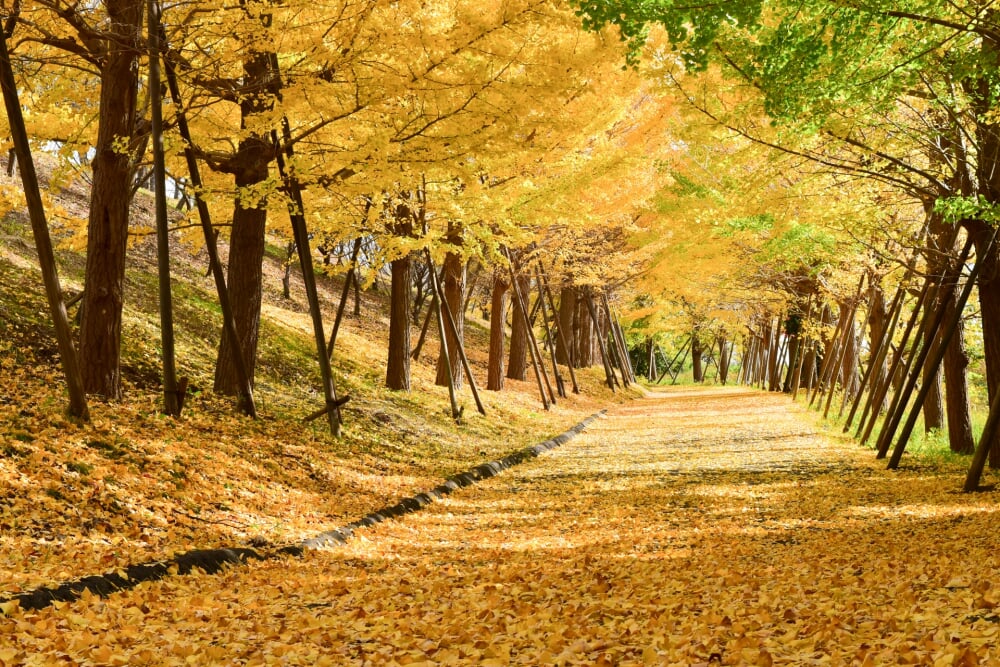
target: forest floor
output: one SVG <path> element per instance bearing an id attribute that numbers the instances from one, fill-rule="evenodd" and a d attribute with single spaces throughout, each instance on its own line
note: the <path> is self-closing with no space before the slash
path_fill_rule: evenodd
<path id="1" fill-rule="evenodd" d="M 1000 493 L 960 494 L 960 464 L 907 456 L 900 471 L 886 471 L 869 450 L 821 432 L 814 417 L 784 396 L 733 388 L 671 388 L 613 408 L 572 442 L 474 486 L 464 488 L 416 513 L 357 532 L 346 546 L 237 567 L 215 576 L 171 577 L 102 599 L 92 596 L 37 611 L 12 610 L 0 620 L 0 664 L 205 664 L 486 665 L 911 664 L 946 665 L 999 664 L 1000 557 L 995 538 Z"/>

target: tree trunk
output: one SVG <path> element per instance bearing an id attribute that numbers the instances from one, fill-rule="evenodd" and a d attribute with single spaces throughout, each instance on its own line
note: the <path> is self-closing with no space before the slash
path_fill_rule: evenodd
<path id="1" fill-rule="evenodd" d="M 948 429 L 950 450 L 958 453 L 971 454 L 975 449 L 975 444 L 969 407 L 967 372 L 969 359 L 964 340 L 964 324 L 961 318 L 957 321 L 957 327 L 946 348 L 943 363 L 945 387 L 944 406 Z M 953 237 L 953 227 L 943 221 L 938 214 L 931 212 L 928 240 L 931 252 L 928 264 L 930 272 L 947 271 L 948 259 L 956 254 L 956 249 L 944 247 Z M 944 285 L 938 293 L 938 298 L 946 303 L 945 317 L 947 322 L 953 318 L 959 295 L 958 285 Z"/>
<path id="2" fill-rule="evenodd" d="M 886 334 L 885 329 L 889 326 L 890 314 L 883 290 L 879 286 L 873 295 L 871 303 L 871 315 L 869 319 L 869 340 L 874 341 L 882 340 Z M 887 381 L 887 361 L 890 357 L 888 353 L 884 353 L 882 362 L 878 368 L 871 368 L 868 391 L 873 396 L 877 395 L 883 383 Z M 870 406 L 870 411 L 883 412 L 887 407 L 885 397 L 878 406 Z M 886 341 L 882 344 L 888 346 L 891 341 Z"/>
<path id="3" fill-rule="evenodd" d="M 510 350 L 506 378 L 523 381 L 526 379 L 528 347 L 529 343 L 526 320 L 520 309 L 516 306 L 512 309 Z M 522 294 L 526 294 L 528 287 L 528 279 L 518 276 L 519 287 Z"/>
<path id="4" fill-rule="evenodd" d="M 577 343 L 577 333 L 574 323 L 577 306 L 577 297 L 576 290 L 572 287 L 562 287 L 560 294 L 560 299 L 558 315 L 558 325 L 565 335 L 557 339 L 556 355 L 559 363 L 578 367 L 575 347 Z"/>
<path id="5" fill-rule="evenodd" d="M 238 199 L 234 207 L 229 253 L 227 277 L 235 325 L 239 338 L 249 379 L 253 387 L 258 344 L 263 283 L 262 267 L 265 248 L 266 204 L 262 203 L 257 207 L 245 209 Z M 248 157 L 247 168 L 234 176 L 237 188 L 250 187 L 267 180 L 271 149 L 261 138 L 248 137 L 241 142 L 241 153 Z M 222 336 L 217 359 L 214 386 L 214 391 L 227 395 L 236 395 L 239 389 L 234 351 L 227 336 Z"/>
<path id="6" fill-rule="evenodd" d="M 930 383 L 930 388 L 924 402 L 923 406 L 924 428 L 925 432 L 929 432 L 942 429 L 944 425 L 944 415 L 943 396 L 941 384 L 941 374 L 939 369 L 934 373 L 932 377 L 928 376 L 927 370 L 925 367 L 922 383 Z"/>
<path id="7" fill-rule="evenodd" d="M 653 338 L 650 336 L 646 336 L 646 355 L 647 371 L 646 375 L 647 381 L 651 383 L 655 381 L 657 374 L 655 350 L 656 350 L 655 344 Z"/>
<path id="8" fill-rule="evenodd" d="M 697 333 L 693 334 L 691 348 L 693 381 L 699 383 L 703 381 L 703 372 L 702 363 L 703 347 L 701 342 L 698 337 Z"/>
<path id="9" fill-rule="evenodd" d="M 769 391 L 779 391 L 781 382 L 780 371 L 780 364 L 781 318 L 773 322 L 769 320 L 768 328 L 767 386 Z"/>
<path id="10" fill-rule="evenodd" d="M 255 366 L 257 355 L 263 282 L 262 266 L 265 248 L 265 233 L 267 213 L 267 202 L 259 202 L 247 208 L 237 195 L 232 220 L 227 278 L 236 329 L 239 336 L 250 382 L 254 384 Z M 269 164 L 275 157 L 273 143 L 268 136 L 256 133 L 249 133 L 241 138 L 236 155 L 226 164 L 225 171 L 233 174 L 237 193 L 247 191 L 266 181 L 269 175 Z M 217 359 L 214 391 L 235 396 L 239 390 L 235 354 L 226 336 L 222 336 Z M 272 83 L 273 74 L 270 70 L 268 54 L 256 53 L 244 62 L 245 85 L 256 90 L 267 90 Z M 240 104 L 241 128 L 245 130 L 257 116 L 271 109 L 274 99 L 268 95 L 254 94 L 245 96 Z"/>
<path id="11" fill-rule="evenodd" d="M 982 318 L 984 350 L 989 401 L 991 406 L 1000 391 L 1000 248 L 994 243 L 991 251 L 986 252 L 995 231 L 990 224 L 980 221 L 971 221 L 966 224 L 967 232 L 974 238 L 976 253 L 982 263 L 979 284 L 980 309 Z M 979 149 L 976 163 L 978 192 L 991 204 L 1000 203 L 1000 125 L 995 112 L 995 84 L 992 77 L 982 76 L 972 106 L 976 120 L 976 137 Z M 1000 65 L 1000 46 L 992 39 L 982 39 L 981 44 L 981 62 L 986 71 L 995 72 Z M 1000 436 L 989 444 L 989 463 L 992 468 L 1000 468 Z M 997 10 L 990 8 L 982 19 L 994 24 L 998 15 Z"/>
<path id="12" fill-rule="evenodd" d="M 388 357 L 386 373 L 386 386 L 391 389 L 408 391 L 410 387 L 410 318 L 412 271 L 412 258 L 409 255 L 391 262 L 391 285 Z"/>
<path id="13" fill-rule="evenodd" d="M 283 298 L 287 299 L 291 299 L 291 281 L 292 265 L 295 256 L 296 246 L 294 242 L 289 242 L 286 246 L 286 258 L 284 263 L 282 279 L 282 288 Z"/>
<path id="14" fill-rule="evenodd" d="M 798 366 L 801 344 L 801 339 L 802 315 L 798 312 L 789 313 L 789 315 L 785 322 L 784 327 L 788 342 L 787 359 L 788 357 L 788 368 L 782 386 L 783 393 L 792 393 L 792 386 L 794 382 L 794 376 Z"/>
<path id="15" fill-rule="evenodd" d="M 125 260 L 133 166 L 131 156 L 119 147 L 122 138 L 132 139 L 134 132 L 138 83 L 138 60 L 143 10 L 143 0 L 108 0 L 104 3 L 109 16 L 107 50 L 101 69 L 98 136 L 92 163 L 93 175 L 88 226 L 85 289 L 80 336 L 81 374 L 85 391 L 112 399 L 121 398 L 120 353 Z"/>
<path id="16" fill-rule="evenodd" d="M 506 293 L 510 285 L 498 275 L 494 275 L 491 293 L 490 329 L 487 390 L 502 391 L 504 384 L 504 353 L 505 331 L 505 315 L 507 303 Z"/>
<path id="17" fill-rule="evenodd" d="M 444 264 L 444 282 L 443 287 L 448 308 L 452 314 L 458 333 L 458 339 L 454 336 L 451 330 L 447 328 L 447 349 L 450 360 L 446 360 L 442 352 L 438 355 L 436 385 L 447 386 L 448 371 L 445 367 L 445 362 L 450 364 L 453 386 L 456 390 L 462 387 L 462 375 L 460 363 L 460 346 L 464 345 L 464 305 L 466 274 L 466 265 L 460 255 L 448 252 Z M 463 242 L 461 228 L 449 222 L 449 241 L 457 246 Z"/>
<path id="18" fill-rule="evenodd" d="M 719 381 L 722 385 L 726 385 L 728 380 L 728 374 L 731 361 L 732 351 L 732 345 L 725 340 L 727 339 L 719 337 Z"/>
<path id="19" fill-rule="evenodd" d="M 15 162 L 19 162 L 22 187 L 26 201 L 41 272 L 69 395 L 68 414 L 84 421 L 89 421 L 89 409 L 80 371 L 79 358 L 73 339 L 73 335 L 66 309 L 44 207 L 19 98 L 5 33 L 0 32 L 0 82 L 14 147 L 8 152 L 8 176 L 12 176 Z M 21 160 L 14 159 L 18 153 Z"/>
<path id="20" fill-rule="evenodd" d="M 847 401 L 851 400 L 857 391 L 859 379 L 858 374 L 859 342 L 856 323 L 852 319 L 848 324 L 849 328 L 844 341 L 845 348 L 840 371 L 840 379 L 843 391 L 841 416 Z"/>

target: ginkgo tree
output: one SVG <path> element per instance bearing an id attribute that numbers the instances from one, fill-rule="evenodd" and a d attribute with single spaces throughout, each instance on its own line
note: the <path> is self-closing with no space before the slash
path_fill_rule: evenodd
<path id="1" fill-rule="evenodd" d="M 990 394 L 995 397 L 999 367 L 995 291 L 990 285 L 997 258 L 990 219 L 994 196 L 996 130 L 994 117 L 995 96 L 991 93 L 997 57 L 996 20 L 992 11 L 976 3 L 951 5 L 856 3 L 849 7 L 821 3 L 723 2 L 701 9 L 673 3 L 580 2 L 580 11 L 589 26 L 616 24 L 637 57 L 652 25 L 661 25 L 684 66 L 692 72 L 718 66 L 730 80 L 747 83 L 761 98 L 763 110 L 780 124 L 818 142 L 808 154 L 828 166 L 893 185 L 919 199 L 932 216 L 944 212 L 961 223 L 975 243 L 983 269 L 980 301 L 983 318 Z M 962 353 L 953 342 L 947 370 L 960 365 Z M 967 442 L 952 442 L 961 449 L 968 447 L 966 430 L 957 424 L 953 435 Z M 962 378 L 949 370 L 956 392 L 961 392 Z M 939 248 L 958 254 L 939 239 Z"/>

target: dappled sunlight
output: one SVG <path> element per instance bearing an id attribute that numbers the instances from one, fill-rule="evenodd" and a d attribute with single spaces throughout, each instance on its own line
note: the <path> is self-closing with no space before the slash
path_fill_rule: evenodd
<path id="1" fill-rule="evenodd" d="M 1000 605 L 1000 558 L 992 538 L 998 503 L 994 494 L 955 494 L 957 477 L 948 469 L 885 472 L 868 451 L 806 431 L 798 408 L 779 395 L 701 389 L 674 405 L 667 397 L 640 401 L 614 411 L 572 442 L 497 477 L 459 491 L 402 519 L 359 530 L 347 544 L 292 560 L 251 565 L 214 577 L 178 578 L 147 584 L 104 601 L 87 599 L 65 607 L 15 615 L 6 626 L 24 635 L 25 646 L 51 647 L 58 633 L 67 643 L 84 628 L 111 638 L 129 637 L 125 655 L 137 660 L 142 647 L 155 647 L 164 655 L 204 656 L 224 645 L 226 660 L 267 654 L 291 663 L 384 664 L 426 661 L 432 664 L 705 664 L 714 652 L 727 664 L 883 664 L 905 654 L 909 664 L 944 664 L 968 649 L 984 663 L 998 660 L 995 606 Z M 717 410 L 713 425 L 692 428 L 686 414 L 699 394 Z M 635 413 L 639 405 L 648 409 L 639 434 L 617 412 Z M 760 433 L 745 421 L 746 413 L 769 415 Z M 142 604 L 142 626 L 123 626 Z M 161 630 L 186 624 L 187 633 Z"/>

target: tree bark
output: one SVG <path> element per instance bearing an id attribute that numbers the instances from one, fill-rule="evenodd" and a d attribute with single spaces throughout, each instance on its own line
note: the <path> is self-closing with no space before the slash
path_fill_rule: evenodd
<path id="1" fill-rule="evenodd" d="M 702 364 L 703 346 L 696 333 L 693 333 L 691 348 L 692 364 L 692 373 L 694 382 L 699 383 L 703 381 L 703 371 Z"/>
<path id="2" fill-rule="evenodd" d="M 121 396 L 120 352 L 125 262 L 133 168 L 131 156 L 119 147 L 122 137 L 132 139 L 135 128 L 138 81 L 138 60 L 143 11 L 143 0 L 107 0 L 104 4 L 109 16 L 107 50 L 102 62 L 98 136 L 92 163 L 93 175 L 88 226 L 85 289 L 80 336 L 81 373 L 85 392 L 119 400 Z"/>
<path id="3" fill-rule="evenodd" d="M 410 361 L 411 357 L 410 322 L 413 281 L 413 261 L 410 253 L 391 262 L 390 313 L 388 355 L 386 370 L 386 385 L 389 389 L 410 391 Z M 394 211 L 395 222 L 391 226 L 391 231 L 398 236 L 411 236 L 414 230 L 412 211 L 404 204 L 399 204 Z"/>
<path id="4" fill-rule="evenodd" d="M 956 329 L 948 344 L 943 361 L 945 392 L 943 403 L 945 414 L 938 417 L 938 428 L 944 426 L 946 416 L 949 438 L 949 447 L 953 452 L 971 454 L 975 449 L 975 445 L 970 414 L 967 375 L 969 359 L 964 340 L 964 321 L 959 317 Z M 942 220 L 940 215 L 930 211 L 928 240 L 929 250 L 928 267 L 931 272 L 943 272 L 947 270 L 948 259 L 956 254 L 956 248 L 945 246 L 954 239 L 954 228 Z M 950 321 L 954 316 L 958 294 L 958 286 L 945 284 L 938 292 L 938 299 L 946 304 L 945 321 Z M 927 427 L 927 414 L 925 410 L 925 430 Z M 940 395 L 940 386 L 936 391 Z M 936 398 L 941 403 L 941 396 Z"/>
<path id="5" fill-rule="evenodd" d="M 262 264 L 264 255 L 267 206 L 265 200 L 245 206 L 239 195 L 234 205 L 230 239 L 229 262 L 227 277 L 234 318 L 251 386 L 254 382 L 258 344 L 263 282 Z M 266 181 L 269 175 L 269 165 L 275 156 L 273 143 L 268 136 L 249 132 L 239 142 L 236 156 L 226 165 L 225 170 L 233 174 L 237 193 L 248 191 Z M 235 354 L 226 336 L 222 336 L 217 359 L 214 391 L 235 396 L 239 391 Z M 270 69 L 268 54 L 255 53 L 244 62 L 245 87 L 267 91 L 272 84 L 273 74 Z M 246 129 L 251 119 L 273 108 L 273 98 L 268 95 L 254 94 L 245 96 L 240 104 L 242 129 Z"/>
<path id="6" fill-rule="evenodd" d="M 462 375 L 460 367 L 459 349 L 464 343 L 464 305 L 466 274 L 466 265 L 460 255 L 450 252 L 446 254 L 444 265 L 444 280 L 443 287 L 448 307 L 453 316 L 458 334 L 457 339 L 449 328 L 447 332 L 447 349 L 450 360 L 446 360 L 442 351 L 438 354 L 436 384 L 440 386 L 447 386 L 448 371 L 444 364 L 449 363 L 451 369 L 457 371 L 451 373 L 453 387 L 457 390 L 462 387 Z M 462 232 L 457 224 L 449 223 L 448 241 L 458 246 L 462 244 Z"/>
<path id="7" fill-rule="evenodd" d="M 942 429 L 944 425 L 944 408 L 940 369 L 937 369 L 933 376 L 929 376 L 925 367 L 922 382 L 931 385 L 924 401 L 923 407 L 924 427 L 925 432 L 929 432 Z"/>
<path id="8" fill-rule="evenodd" d="M 988 250 L 994 231 L 990 224 L 980 221 L 968 221 L 965 228 L 974 240 L 977 257 L 982 264 L 979 282 L 979 294 L 983 331 L 984 351 L 989 399 L 991 406 L 1000 392 L 1000 248 L 995 244 Z M 975 132 L 979 150 L 976 165 L 976 176 L 979 194 L 992 204 L 1000 203 L 1000 125 L 995 112 L 995 84 L 993 78 L 984 75 L 978 83 L 972 107 L 977 121 Z M 982 39 L 981 44 L 981 65 L 986 71 L 995 72 L 1000 66 L 1000 45 L 992 39 Z M 1000 468 L 1000 434 L 996 434 L 992 442 L 984 445 L 989 447 L 989 463 L 991 468 Z M 994 25 L 1000 12 L 990 7 L 982 19 Z"/>
<path id="9" fill-rule="evenodd" d="M 723 385 L 727 384 L 732 352 L 732 344 L 728 343 L 725 338 L 720 337 L 718 342 L 719 346 L 719 382 Z"/>
<path id="10" fill-rule="evenodd" d="M 526 379 L 528 347 L 529 343 L 527 328 L 528 325 L 522 312 L 518 307 L 512 307 L 510 351 L 506 378 L 523 381 Z M 521 276 L 517 278 L 522 295 L 527 292 L 528 280 Z"/>
<path id="11" fill-rule="evenodd" d="M 500 391 L 504 388 L 504 367 L 505 315 L 507 304 L 507 291 L 510 285 L 498 275 L 494 275 L 491 292 L 490 329 L 487 390 Z"/>
<path id="12" fill-rule="evenodd" d="M 646 380 L 651 383 L 655 381 L 657 374 L 655 350 L 655 344 L 652 336 L 646 336 L 646 362 L 647 366 L 646 371 Z"/>
<path id="13" fill-rule="evenodd" d="M 577 306 L 577 298 L 576 289 L 568 286 L 561 289 L 558 315 L 559 321 L 558 325 L 564 335 L 557 340 L 556 354 L 559 363 L 580 367 L 576 362 L 578 358 L 575 352 L 577 341 L 577 333 L 574 323 Z"/>
<path id="14" fill-rule="evenodd" d="M 410 387 L 410 310 L 412 271 L 412 258 L 409 255 L 391 262 L 391 283 L 388 357 L 386 373 L 386 386 L 391 389 L 409 391 Z"/>
<path id="15" fill-rule="evenodd" d="M 245 208 L 238 199 L 234 206 L 232 231 L 231 229 L 227 279 L 234 320 L 251 386 L 255 384 L 254 379 L 258 345 L 263 283 L 262 267 L 265 248 L 266 204 L 261 204 L 257 207 Z M 240 142 L 240 150 L 247 158 L 246 168 L 234 175 L 237 188 L 250 187 L 267 180 L 271 149 L 260 137 L 249 137 Z M 236 395 L 239 390 L 236 367 L 235 352 L 226 336 L 222 336 L 217 359 L 214 390 L 225 395 Z"/>
<path id="16" fill-rule="evenodd" d="M 575 351 L 578 368 L 589 368 L 597 363 L 599 352 L 598 348 L 599 340 L 596 330 L 598 325 L 593 320 L 586 304 L 586 299 L 581 296 L 577 300 L 577 309 L 574 320 L 575 336 L 577 347 Z"/>
<path id="17" fill-rule="evenodd" d="M 886 329 L 889 325 L 890 312 L 882 289 L 878 287 L 872 297 L 871 308 L 871 316 L 869 320 L 869 337 L 871 341 L 880 341 L 886 336 Z M 887 381 L 887 365 L 886 361 L 889 357 L 887 351 L 883 351 L 881 364 L 877 367 L 871 369 L 870 374 L 868 391 L 874 396 L 879 390 L 883 383 Z M 884 397 L 880 404 L 871 406 L 869 410 L 874 410 L 881 414 L 886 408 L 886 401 Z M 883 345 L 888 346 L 892 341 L 884 341 Z"/>
<path id="18" fill-rule="evenodd" d="M 784 328 L 788 341 L 788 353 L 787 351 L 788 364 L 787 371 L 781 387 L 783 393 L 792 393 L 792 388 L 794 381 L 794 377 L 796 370 L 799 366 L 798 361 L 800 353 L 801 343 L 801 335 L 802 317 L 799 312 L 790 313 L 784 324 Z"/>
<path id="19" fill-rule="evenodd" d="M 767 386 L 769 391 L 779 391 L 781 388 L 780 365 L 781 318 L 779 317 L 774 321 L 768 321 L 768 328 Z"/>
<path id="20" fill-rule="evenodd" d="M 0 82 L 14 147 L 8 152 L 8 176 L 12 176 L 15 161 L 19 164 L 22 186 L 24 192 L 47 299 L 59 349 L 62 367 L 65 375 L 69 396 L 68 414 L 84 421 L 89 421 L 89 409 L 80 370 L 79 357 L 75 346 L 58 275 L 58 270 L 32 155 L 29 138 L 26 130 L 7 44 L 6 35 L 0 27 Z"/>
<path id="21" fill-rule="evenodd" d="M 967 225 L 967 229 L 974 239 L 977 255 L 983 263 L 978 292 L 983 331 L 984 354 L 986 367 L 986 377 L 989 399 L 991 404 L 1000 392 L 1000 259 L 996 243 L 991 251 L 987 251 L 987 246 L 994 232 L 989 224 L 976 221 Z M 989 464 L 991 468 L 1000 468 L 1000 432 L 990 444 Z M 996 130 L 1000 135 L 1000 127 Z"/>

